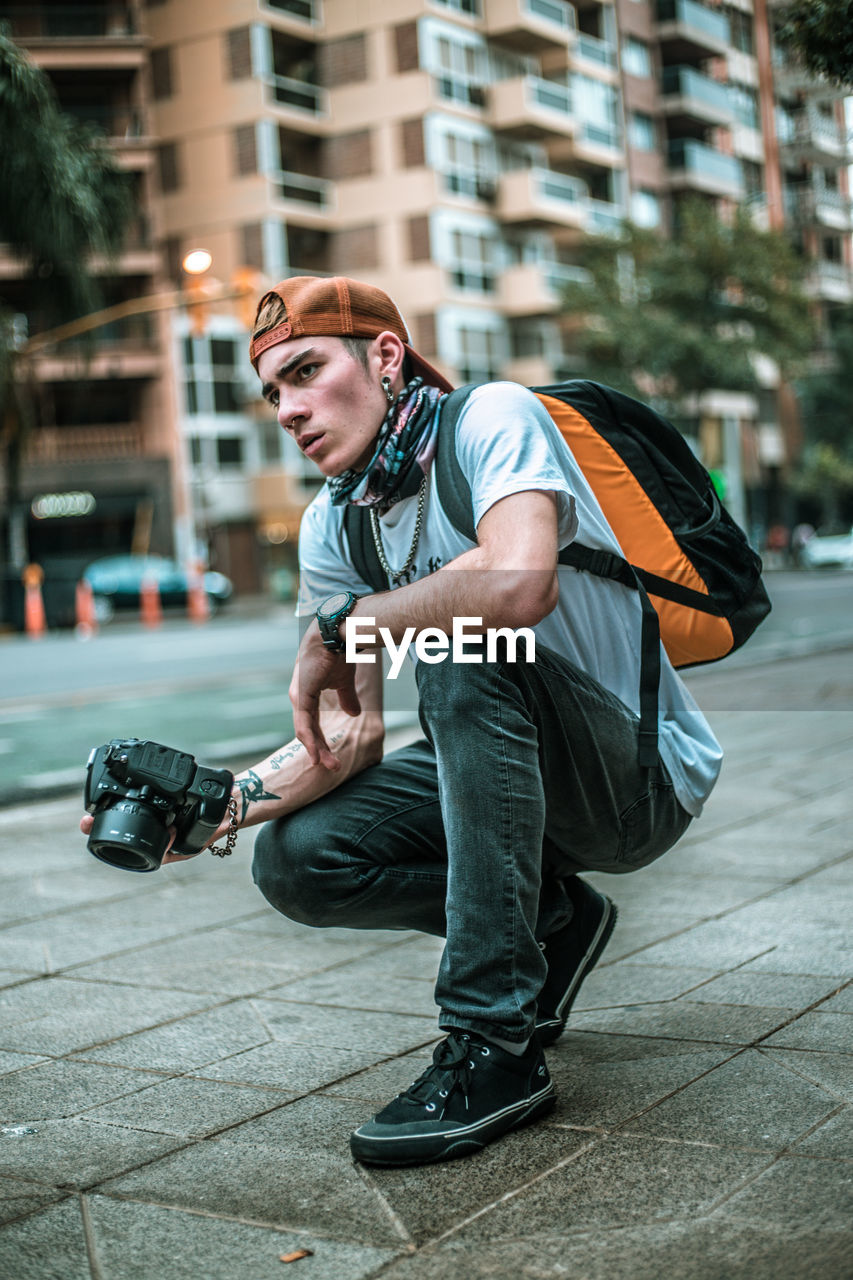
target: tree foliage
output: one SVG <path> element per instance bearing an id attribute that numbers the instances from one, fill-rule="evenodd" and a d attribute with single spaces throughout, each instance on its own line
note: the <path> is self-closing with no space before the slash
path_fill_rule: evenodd
<path id="1" fill-rule="evenodd" d="M 620 237 L 596 239 L 585 250 L 584 263 L 592 275 L 589 283 L 568 286 L 565 305 L 577 322 L 576 346 L 586 375 L 652 400 L 675 417 L 686 397 L 711 389 L 756 390 L 755 359 L 770 356 L 785 371 L 793 370 L 812 346 L 807 303 L 799 288 L 803 266 L 785 237 L 755 228 L 747 210 L 741 207 L 730 225 L 721 222 L 708 202 L 698 201 L 683 205 L 673 235 L 665 236 L 627 224 Z"/>
<path id="2" fill-rule="evenodd" d="M 35 291 L 49 295 L 55 315 L 83 314 L 98 304 L 97 286 L 88 265 L 93 253 L 109 255 L 119 248 L 131 209 L 126 177 L 117 166 L 105 141 L 61 111 L 48 78 L 30 62 L 14 42 L 0 31 L 0 135 L 5 141 L 0 153 L 0 241 L 6 242 L 32 268 Z"/>
<path id="3" fill-rule="evenodd" d="M 806 439 L 813 442 L 820 441 L 830 444 L 853 464 L 853 404 L 850 399 L 853 385 L 853 307 L 847 307 L 835 321 L 824 366 L 800 377 L 796 384 Z"/>
<path id="4" fill-rule="evenodd" d="M 827 77 L 839 86 L 845 87 L 853 85 L 853 0 L 791 0 L 782 11 L 782 22 L 777 33 L 777 38 L 781 44 L 798 57 L 805 67 L 814 74 Z"/>

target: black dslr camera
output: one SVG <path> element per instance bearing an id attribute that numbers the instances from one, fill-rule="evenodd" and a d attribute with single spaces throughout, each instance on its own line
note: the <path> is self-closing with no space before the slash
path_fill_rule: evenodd
<path id="1" fill-rule="evenodd" d="M 98 858 L 120 868 L 140 872 L 158 870 L 169 842 L 169 827 L 177 828 L 173 851 L 180 854 L 195 854 L 213 837 L 227 809 L 233 783 L 233 774 L 226 769 L 213 769 L 198 765 L 193 756 L 153 742 L 134 739 L 117 739 L 92 750 L 87 765 L 84 799 L 85 809 L 95 817 L 87 848 Z"/>

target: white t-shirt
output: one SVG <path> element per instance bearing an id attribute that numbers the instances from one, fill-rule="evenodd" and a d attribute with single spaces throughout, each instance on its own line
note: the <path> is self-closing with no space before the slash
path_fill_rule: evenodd
<path id="1" fill-rule="evenodd" d="M 584 545 L 620 553 L 619 546 L 568 445 L 540 400 L 516 383 L 492 383 L 474 389 L 462 411 L 457 426 L 457 456 L 471 487 L 475 525 L 497 500 L 519 491 L 538 490 L 552 491 L 558 499 L 558 535 L 560 549 L 576 538 Z M 534 628 L 537 639 L 589 673 L 638 715 L 639 695 L 641 608 L 637 592 L 613 582 L 560 565 L 560 592 L 557 607 Z M 718 776 L 723 752 L 701 712 L 662 649 L 659 697 L 659 750 L 672 778 L 676 796 L 688 812 L 697 817 Z M 373 588 L 359 580 L 350 560 L 343 525 L 343 506 L 333 507 L 325 486 L 304 513 L 300 534 L 300 614 L 310 614 L 325 597 L 342 589 L 370 595 Z M 429 575 L 475 545 L 456 530 L 445 513 L 431 473 L 415 560 L 406 583 Z M 386 558 L 393 567 L 404 564 L 413 538 L 417 497 L 398 502 L 380 521 Z"/>

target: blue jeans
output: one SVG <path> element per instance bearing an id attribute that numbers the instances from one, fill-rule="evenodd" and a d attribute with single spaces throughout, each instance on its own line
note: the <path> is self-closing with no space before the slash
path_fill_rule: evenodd
<path id="1" fill-rule="evenodd" d="M 258 834 L 253 871 L 255 881 L 271 904 L 288 917 L 316 926 L 417 930 L 447 938 L 435 989 L 442 1029 L 467 1028 L 521 1043 L 531 1034 L 546 966 L 538 941 L 570 922 L 572 909 L 564 880 L 580 870 L 627 872 L 651 862 L 677 842 L 689 823 L 662 762 L 648 771 L 637 766 L 637 718 L 613 695 L 571 662 L 538 644 L 535 663 L 518 662 L 418 664 L 417 677 L 423 740 L 397 751 L 298 812 L 266 824 Z"/>

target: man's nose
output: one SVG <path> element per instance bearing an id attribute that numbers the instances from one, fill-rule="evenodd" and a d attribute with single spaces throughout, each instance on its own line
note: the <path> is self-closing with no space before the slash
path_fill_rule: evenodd
<path id="1" fill-rule="evenodd" d="M 286 430 L 292 430 L 296 421 L 300 418 L 304 417 L 304 413 L 300 412 L 300 408 L 293 397 L 280 394 L 279 403 L 277 409 L 277 419 L 280 426 Z"/>

